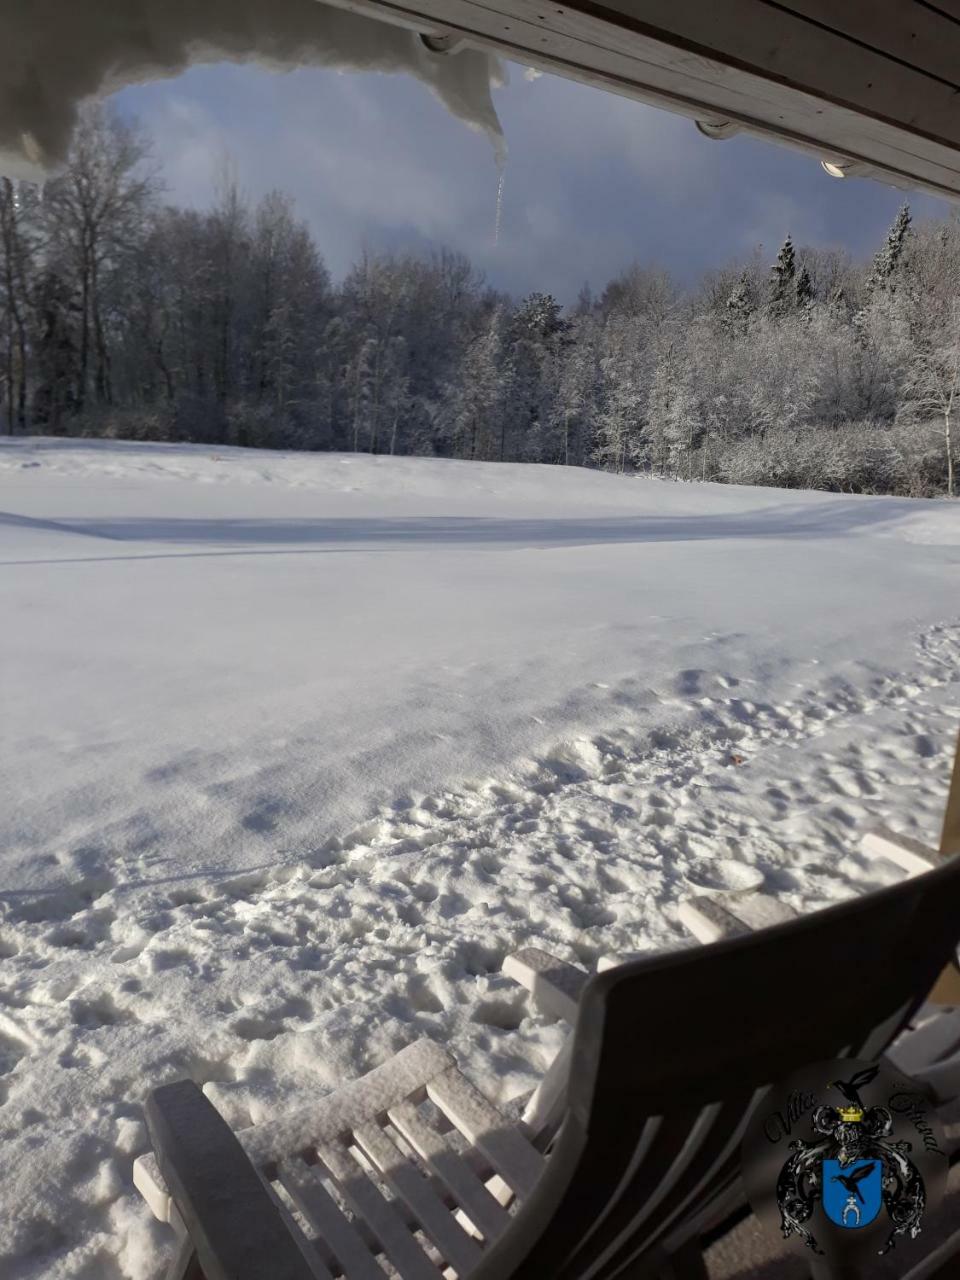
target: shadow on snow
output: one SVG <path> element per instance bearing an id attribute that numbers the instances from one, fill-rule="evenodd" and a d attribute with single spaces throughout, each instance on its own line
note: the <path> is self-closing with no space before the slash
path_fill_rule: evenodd
<path id="1" fill-rule="evenodd" d="M 892 523 L 915 510 L 913 505 L 857 500 L 800 506 L 773 505 L 744 514 L 566 518 L 419 517 L 371 518 L 224 519 L 121 517 L 59 520 L 34 518 L 0 511 L 0 526 L 60 533 L 124 544 L 137 543 L 206 544 L 258 551 L 265 547 L 310 549 L 365 545 L 500 545 L 530 548 L 561 546 L 737 539 L 806 539 L 829 538 Z M 0 563 L 57 563 L 30 559 Z"/>

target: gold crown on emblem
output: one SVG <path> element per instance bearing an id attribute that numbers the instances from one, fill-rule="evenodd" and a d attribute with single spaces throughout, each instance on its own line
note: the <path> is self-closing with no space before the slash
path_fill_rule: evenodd
<path id="1" fill-rule="evenodd" d="M 863 1118 L 864 1113 L 861 1107 L 855 1106 L 847 1106 L 845 1107 L 840 1107 L 838 1111 L 841 1121 L 845 1123 L 855 1123 L 860 1122 Z"/>

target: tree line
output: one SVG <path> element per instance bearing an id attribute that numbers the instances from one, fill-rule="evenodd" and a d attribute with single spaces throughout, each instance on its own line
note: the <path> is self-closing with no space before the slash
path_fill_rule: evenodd
<path id="1" fill-rule="evenodd" d="M 566 310 L 548 293 L 516 299 L 489 287 L 463 254 L 366 254 L 336 285 L 311 234 L 280 191 L 251 206 L 228 175 L 205 212 L 170 206 L 144 136 L 102 107 L 84 112 L 65 172 L 40 186 L 0 181 L 0 413 L 9 433 L 54 434 L 583 465 L 676 478 L 929 496 L 956 493 L 954 408 L 960 391 L 960 218 L 915 226 L 905 205 L 873 260 L 860 263 L 837 251 L 796 247 L 788 235 L 771 268 L 758 250 L 748 261 L 708 273 L 695 288 L 684 290 L 661 269 L 633 264 L 594 297 L 588 289 Z"/>

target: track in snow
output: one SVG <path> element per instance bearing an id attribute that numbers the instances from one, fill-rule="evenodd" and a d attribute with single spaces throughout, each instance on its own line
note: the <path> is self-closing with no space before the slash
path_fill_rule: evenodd
<path id="1" fill-rule="evenodd" d="M 529 1089 L 560 1043 L 560 1028 L 530 1014 L 525 996 L 498 973 L 507 952 L 534 943 L 588 965 L 600 954 L 691 945 L 672 913 L 677 902 L 696 891 L 755 882 L 794 905 L 831 901 L 877 885 L 877 871 L 855 852 L 861 831 L 876 820 L 935 841 L 959 717 L 960 625 L 940 625 L 919 636 L 913 669 L 897 678 L 858 668 L 856 678 L 819 680 L 815 661 L 798 669 L 795 696 L 776 705 L 751 698 L 752 679 L 722 665 L 724 639 L 716 638 L 717 669 L 683 671 L 656 692 L 663 707 L 660 728 L 619 728 L 559 743 L 540 758 L 519 762 L 509 775 L 434 795 L 407 797 L 300 863 L 219 877 L 183 877 L 144 885 L 118 884 L 97 856 L 71 887 L 44 895 L 7 895 L 0 919 L 0 1134 L 8 1178 L 29 1167 L 19 1216 L 0 1247 L 19 1280 L 63 1276 L 102 1280 L 159 1275 L 170 1235 L 152 1223 L 130 1184 L 132 1159 L 147 1147 L 139 1106 L 148 1087 L 185 1074 L 205 1083 L 228 1119 L 239 1126 L 362 1072 L 420 1034 L 450 1043 L 466 1070 L 503 1102 Z M 648 686 L 627 680 L 606 691 L 619 710 L 649 696 Z"/>

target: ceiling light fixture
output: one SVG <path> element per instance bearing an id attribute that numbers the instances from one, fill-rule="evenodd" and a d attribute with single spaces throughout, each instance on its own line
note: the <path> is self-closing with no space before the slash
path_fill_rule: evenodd
<path id="1" fill-rule="evenodd" d="M 450 54 L 455 53 L 461 49 L 465 43 L 463 36 L 456 32 L 451 31 L 447 32 L 427 34 L 421 33 L 421 41 L 431 52 L 439 54 Z"/>
<path id="2" fill-rule="evenodd" d="M 709 119 L 695 119 L 695 126 L 702 135 L 713 140 L 724 140 L 737 134 L 740 130 L 740 124 L 726 119 L 713 118 Z"/>

